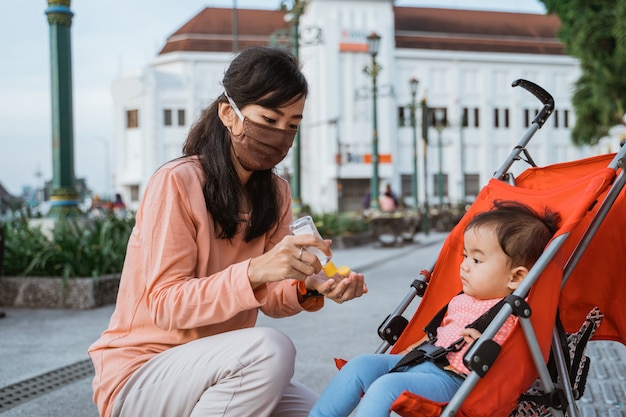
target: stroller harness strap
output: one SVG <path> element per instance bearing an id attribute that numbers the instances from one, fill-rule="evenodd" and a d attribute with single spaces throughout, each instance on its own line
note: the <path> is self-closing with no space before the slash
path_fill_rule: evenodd
<path id="1" fill-rule="evenodd" d="M 433 318 L 424 329 L 428 336 L 429 340 L 422 343 L 406 354 L 389 372 L 400 372 L 402 368 L 414 366 L 427 360 L 431 361 L 439 367 L 443 369 L 449 365 L 446 355 L 451 352 L 457 352 L 465 345 L 465 341 L 462 336 L 447 347 L 436 346 L 434 343 L 436 340 L 436 330 L 440 325 L 448 309 L 447 303 Z M 504 298 L 488 310 L 477 319 L 466 327 L 475 329 L 482 333 L 497 314 L 502 306 L 506 302 L 506 298 Z"/>

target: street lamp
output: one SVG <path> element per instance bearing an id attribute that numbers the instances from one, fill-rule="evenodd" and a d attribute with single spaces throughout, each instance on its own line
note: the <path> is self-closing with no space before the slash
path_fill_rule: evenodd
<path id="1" fill-rule="evenodd" d="M 418 184 L 418 166 L 417 161 L 418 157 L 417 144 L 417 132 L 416 111 L 417 105 L 416 98 L 419 82 L 416 78 L 412 78 L 409 83 L 410 83 L 411 95 L 412 97 L 410 109 L 411 113 L 411 124 L 413 132 L 413 162 L 412 191 L 414 198 L 414 206 L 416 211 L 419 211 Z"/>
<path id="2" fill-rule="evenodd" d="M 442 149 L 443 145 L 442 140 L 442 132 L 444 128 L 445 116 L 445 111 L 440 108 L 435 108 L 435 117 L 436 129 L 438 133 L 438 162 L 437 185 L 437 191 L 439 202 L 440 209 L 443 207 L 443 179 L 442 166 L 443 162 Z"/>
<path id="3" fill-rule="evenodd" d="M 51 207 L 48 213 L 48 217 L 57 218 L 76 216 L 81 214 L 78 205 L 79 196 L 75 185 L 74 166 L 74 149 L 71 62 L 71 28 L 73 13 L 70 8 L 70 0 L 61 1 L 48 0 L 48 7 L 45 11 L 50 28 L 50 46 L 52 133 L 53 168 L 52 189 L 50 197 Z"/>
<path id="4" fill-rule="evenodd" d="M 424 193 L 425 196 L 424 203 L 422 221 L 422 228 L 426 236 L 429 236 L 430 226 L 429 218 L 430 214 L 429 199 L 429 191 L 428 161 L 427 154 L 428 156 L 429 126 L 430 115 L 431 110 L 427 103 L 426 97 L 422 97 L 421 103 L 422 125 L 423 158 Z"/>
<path id="5" fill-rule="evenodd" d="M 379 162 L 378 147 L 377 112 L 377 76 L 382 68 L 377 64 L 376 59 L 379 49 L 380 41 L 381 37 L 373 31 L 367 38 L 368 53 L 372 56 L 371 66 L 363 68 L 365 73 L 372 77 L 372 101 L 373 105 L 372 109 L 373 119 L 372 146 L 372 161 L 373 171 L 371 185 L 371 199 L 370 208 L 374 210 L 379 209 L 379 177 L 378 166 Z"/>
<path id="6" fill-rule="evenodd" d="M 300 130 L 297 130 L 292 148 L 293 160 L 293 166 L 294 170 L 291 183 L 292 195 L 292 209 L 295 214 L 299 214 L 302 210 L 301 185 L 301 141 Z M 306 0 L 294 0 L 291 8 L 285 16 L 286 20 L 290 21 L 291 28 L 290 35 L 290 41 L 292 52 L 295 57 L 299 59 L 299 33 L 300 17 L 303 13 L 306 4 Z M 281 5 L 286 9 L 285 2 Z"/>
<path id="7" fill-rule="evenodd" d="M 300 17 L 304 14 L 307 2 L 307 0 L 281 0 L 281 9 L 285 14 L 285 21 L 290 23 L 289 39 L 288 43 L 294 56 L 299 59 L 299 53 L 300 45 L 314 45 L 323 43 L 324 39 L 322 30 L 318 27 L 300 29 Z M 292 146 L 293 164 L 293 173 L 290 177 L 290 183 L 292 194 L 292 210 L 295 215 L 301 213 L 303 205 L 301 195 L 301 138 L 300 129 L 298 129 L 294 138 L 294 142 Z M 280 44 L 282 39 L 286 37 L 284 31 L 277 31 L 270 36 L 270 44 Z M 302 39 L 302 35 L 307 35 L 310 39 Z"/>

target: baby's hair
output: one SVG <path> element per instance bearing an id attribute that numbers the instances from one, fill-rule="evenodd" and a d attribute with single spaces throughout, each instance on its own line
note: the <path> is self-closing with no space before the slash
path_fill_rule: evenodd
<path id="1" fill-rule="evenodd" d="M 494 227 L 498 241 L 505 254 L 509 257 L 512 266 L 524 266 L 529 269 L 531 268 L 544 251 L 545 247 L 558 229 L 561 218 L 560 214 L 546 207 L 542 215 L 525 204 L 520 202 L 507 200 L 495 200 L 491 209 L 476 215 L 472 218 L 466 227 L 466 231 L 479 227 L 486 226 Z"/>

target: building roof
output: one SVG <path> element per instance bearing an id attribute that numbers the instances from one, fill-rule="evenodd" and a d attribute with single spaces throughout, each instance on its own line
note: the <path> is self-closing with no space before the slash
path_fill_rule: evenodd
<path id="1" fill-rule="evenodd" d="M 546 54 L 564 54 L 563 44 L 557 39 L 557 33 L 560 27 L 560 21 L 556 15 L 543 15 L 535 14 L 451 9 L 394 7 L 396 48 L 450 50 L 492 52 Z"/>
<path id="2" fill-rule="evenodd" d="M 233 51 L 233 8 L 205 8 L 169 37 L 166 44 L 159 54 L 178 51 L 197 51 L 228 52 Z M 251 46 L 264 46 L 269 44 L 270 37 L 278 31 L 285 31 L 289 30 L 289 24 L 285 21 L 283 13 L 279 11 L 267 10 L 237 9 L 237 25 L 238 31 L 237 42 L 238 50 Z"/>
<path id="3" fill-rule="evenodd" d="M 397 48 L 512 53 L 547 54 L 561 55 L 565 53 L 563 46 L 556 37 L 560 24 L 559 18 L 553 15 L 433 8 L 394 7 L 395 25 L 395 40 Z M 180 51 L 195 51 L 228 52 L 233 51 L 233 8 L 205 8 L 170 36 L 159 54 Z M 255 45 L 268 45 L 282 36 L 282 41 L 286 41 L 285 36 L 289 28 L 282 11 L 270 10 L 237 9 L 237 45 L 239 49 Z"/>

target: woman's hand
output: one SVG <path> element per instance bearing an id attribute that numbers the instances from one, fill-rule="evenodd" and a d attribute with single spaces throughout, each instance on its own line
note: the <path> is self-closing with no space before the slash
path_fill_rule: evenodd
<path id="1" fill-rule="evenodd" d="M 291 279 L 302 281 L 308 277 L 317 273 L 321 270 L 322 266 L 316 255 L 306 250 L 305 247 L 315 247 L 328 256 L 332 256 L 329 240 L 322 240 L 313 235 L 304 234 L 302 235 L 288 235 L 270 250 L 262 255 L 251 259 L 248 269 L 248 274 L 252 287 L 255 288 L 265 283 Z"/>
<path id="2" fill-rule="evenodd" d="M 364 275 L 356 272 L 351 272 L 347 277 L 338 274 L 331 278 L 327 278 L 325 274 L 321 273 L 311 276 L 306 279 L 305 284 L 308 289 L 313 289 L 324 295 L 328 298 L 340 304 L 353 299 L 359 297 L 368 292 L 367 286 L 364 281 Z"/>

